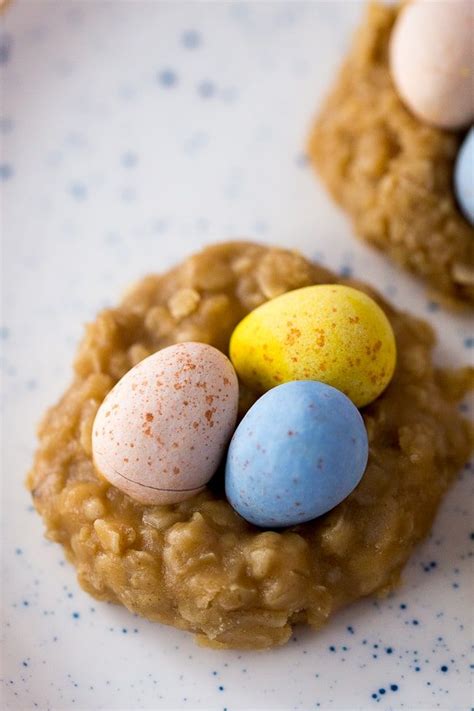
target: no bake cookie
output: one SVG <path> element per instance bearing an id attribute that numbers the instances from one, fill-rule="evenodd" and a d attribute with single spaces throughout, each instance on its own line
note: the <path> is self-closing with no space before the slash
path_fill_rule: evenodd
<path id="1" fill-rule="evenodd" d="M 470 454 L 470 427 L 458 412 L 458 404 L 468 384 L 468 370 L 450 371 L 437 369 L 430 359 L 435 340 L 431 326 L 389 305 L 367 285 L 340 279 L 294 252 L 235 241 L 210 247 L 163 275 L 149 275 L 132 287 L 117 308 L 106 309 L 88 327 L 75 359 L 72 383 L 60 400 L 45 416 L 39 430 L 39 446 L 28 482 L 36 508 L 44 519 L 48 538 L 63 545 L 70 561 L 76 566 L 80 585 L 96 598 L 119 603 L 146 618 L 195 632 L 200 643 L 217 648 L 264 648 L 286 643 L 296 622 L 320 628 L 339 607 L 370 594 L 384 595 L 399 583 L 401 570 L 418 541 L 428 533 L 441 498 Z M 92 460 L 92 429 L 96 414 L 106 395 L 123 375 L 149 355 L 172 344 L 188 341 L 208 343 L 227 354 L 230 336 L 237 323 L 257 305 L 286 292 L 310 284 L 346 283 L 370 294 L 384 310 L 394 331 L 398 355 L 394 376 L 386 391 L 361 410 L 368 436 L 369 460 L 363 479 L 347 499 L 317 520 L 276 531 L 258 528 L 239 517 L 225 498 L 221 469 L 203 491 L 178 504 L 150 505 L 137 502 L 98 475 Z M 240 417 L 254 403 L 258 395 L 240 386 Z"/>
<path id="2" fill-rule="evenodd" d="M 379 4 L 371 4 L 356 37 L 352 48 L 315 122 L 308 145 L 310 159 L 332 196 L 348 213 L 359 236 L 390 256 L 396 262 L 424 279 L 431 288 L 451 301 L 474 303 L 474 229 L 463 215 L 456 201 L 453 186 L 453 171 L 456 157 L 466 130 L 444 131 L 424 123 L 405 107 L 398 95 L 391 77 L 389 62 L 390 37 L 400 8 Z"/>

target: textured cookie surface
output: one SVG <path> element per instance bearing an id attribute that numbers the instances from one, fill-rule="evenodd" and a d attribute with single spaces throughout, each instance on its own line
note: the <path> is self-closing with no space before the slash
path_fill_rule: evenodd
<path id="1" fill-rule="evenodd" d="M 396 8 L 375 4 L 370 6 L 350 52 L 313 128 L 309 144 L 310 159 L 335 200 L 349 213 L 358 235 L 389 255 L 398 263 L 426 280 L 430 287 L 452 300 L 474 302 L 474 230 L 461 214 L 453 193 L 453 174 L 455 158 L 464 134 L 460 132 L 446 132 L 424 125 L 406 109 L 397 95 L 388 69 L 388 49 L 390 36 L 397 13 Z"/>
<path id="2" fill-rule="evenodd" d="M 181 504 L 154 506 L 137 503 L 99 477 L 92 464 L 91 444 L 92 424 L 99 405 L 118 379 L 133 365 L 156 350 L 180 341 L 203 341 L 227 352 L 230 335 L 237 322 L 254 307 L 283 292 L 310 284 L 336 282 L 335 276 L 295 253 L 246 243 L 225 243 L 207 249 L 163 276 L 150 275 L 135 285 L 117 308 L 103 311 L 88 328 L 75 360 L 73 382 L 56 406 L 48 411 L 39 430 L 40 443 L 28 482 L 37 509 L 43 516 L 49 538 L 62 544 L 77 570 L 80 584 L 98 599 L 118 602 L 144 617 L 195 632 L 200 642 L 216 647 L 265 648 L 288 641 L 293 623 L 306 622 L 318 629 L 341 606 L 370 593 L 384 594 L 397 584 L 400 572 L 416 543 L 428 532 L 441 497 L 468 456 L 471 441 L 468 426 L 458 413 L 457 404 L 466 386 L 468 373 L 435 370 L 431 362 L 434 335 L 428 325 L 385 304 L 368 286 L 346 281 L 376 298 L 393 326 L 398 348 L 397 370 L 386 392 L 362 411 L 369 438 L 369 463 L 362 481 L 344 502 L 316 521 L 277 532 L 255 528 L 239 517 L 224 498 L 222 473 L 218 473 L 205 491 Z M 241 389 L 241 415 L 256 397 Z"/>

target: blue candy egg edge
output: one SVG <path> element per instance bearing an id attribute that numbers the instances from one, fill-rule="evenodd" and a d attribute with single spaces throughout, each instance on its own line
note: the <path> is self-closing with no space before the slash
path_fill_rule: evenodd
<path id="1" fill-rule="evenodd" d="M 454 185 L 457 201 L 461 211 L 471 225 L 474 225 L 474 127 L 471 127 L 460 147 L 455 163 L 454 176 Z"/>

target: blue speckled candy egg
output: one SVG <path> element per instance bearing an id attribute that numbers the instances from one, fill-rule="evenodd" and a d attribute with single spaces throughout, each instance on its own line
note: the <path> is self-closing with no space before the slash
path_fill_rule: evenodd
<path id="1" fill-rule="evenodd" d="M 234 434 L 229 449 L 225 474 L 226 496 L 233 507 L 245 520 L 262 527 L 279 527 L 295 525 L 311 520 L 327 512 L 347 497 L 359 482 L 365 470 L 368 456 L 368 437 L 363 420 L 358 410 L 347 396 L 335 388 L 317 381 L 292 381 L 272 389 L 260 398 L 246 414 Z"/>
<path id="2" fill-rule="evenodd" d="M 454 181 L 456 194 L 459 205 L 462 211 L 471 224 L 474 224 L 474 126 L 466 136 L 457 157 L 455 167 Z"/>

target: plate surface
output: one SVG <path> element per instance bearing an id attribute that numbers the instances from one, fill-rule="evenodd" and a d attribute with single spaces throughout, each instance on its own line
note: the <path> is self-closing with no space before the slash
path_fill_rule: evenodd
<path id="1" fill-rule="evenodd" d="M 217 652 L 196 647 L 190 635 L 134 617 L 123 608 L 96 602 L 81 591 L 60 547 L 44 541 L 42 524 L 22 483 L 35 447 L 35 427 L 44 409 L 58 398 L 71 376 L 71 361 L 84 324 L 102 307 L 116 302 L 127 285 L 148 271 L 161 271 L 207 243 L 239 236 L 296 248 L 336 270 L 345 270 L 370 281 L 398 305 L 428 318 L 443 336 L 437 357 L 453 365 L 472 360 L 473 342 L 466 318 L 445 313 L 416 283 L 352 237 L 349 223 L 331 203 L 304 160 L 304 145 L 310 122 L 341 58 L 362 10 L 360 2 L 203 3 L 191 2 L 17 2 L 5 14 L 0 39 L 0 69 L 4 90 L 0 126 L 3 155 L 0 167 L 4 233 L 2 353 L 3 490 L 2 515 L 4 633 L 1 671 L 3 707 L 9 709 L 245 709 L 466 709 L 470 707 L 472 551 L 472 470 L 465 470 L 445 501 L 430 539 L 413 555 L 400 590 L 386 601 L 364 601 L 340 613 L 318 634 L 299 629 L 286 647 L 263 653 Z"/>

